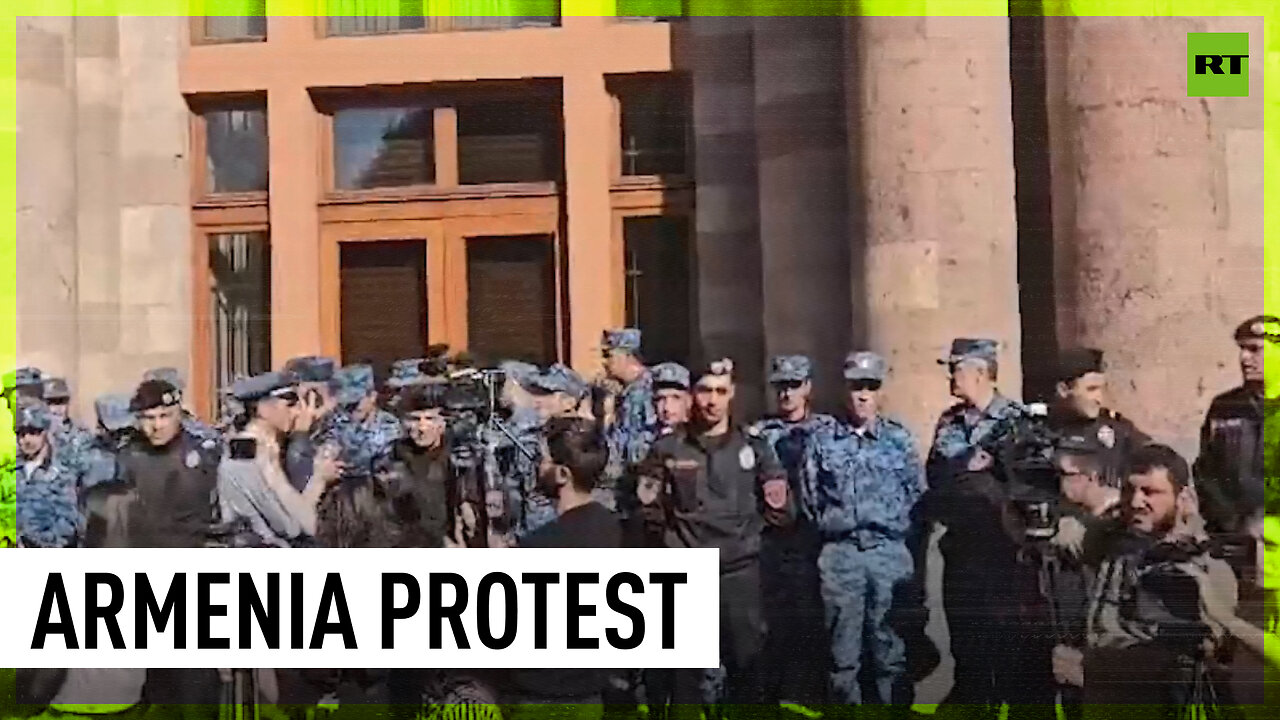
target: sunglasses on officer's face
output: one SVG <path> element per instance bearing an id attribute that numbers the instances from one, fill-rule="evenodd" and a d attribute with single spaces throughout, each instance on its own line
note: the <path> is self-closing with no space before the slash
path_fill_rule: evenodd
<path id="1" fill-rule="evenodd" d="M 859 380 L 850 380 L 846 382 L 849 390 L 856 392 L 867 391 L 877 391 L 882 387 L 882 382 L 878 380 L 868 379 L 863 379 Z"/>

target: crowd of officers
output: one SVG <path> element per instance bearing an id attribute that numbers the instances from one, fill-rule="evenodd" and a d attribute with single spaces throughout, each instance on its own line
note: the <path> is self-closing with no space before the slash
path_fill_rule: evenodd
<path id="1" fill-rule="evenodd" d="M 928 546 L 937 537 L 954 684 L 944 710 L 974 718 L 1055 717 L 1125 703 L 1127 716 L 1174 717 L 1193 705 L 1225 713 L 1249 693 L 1229 678 L 1233 652 L 1267 653 L 1258 638 L 1276 625 L 1274 556 L 1262 549 L 1280 540 L 1273 509 L 1280 419 L 1280 318 L 1258 315 L 1236 328 L 1242 384 L 1213 399 L 1194 466 L 1107 407 L 1102 352 L 1068 349 L 1059 357 L 1058 390 L 1046 407 L 1014 401 L 999 392 L 995 340 L 956 338 L 942 360 L 955 404 L 941 415 L 927 453 L 909 428 L 882 412 L 881 394 L 890 375 L 886 358 L 866 350 L 847 355 L 842 414 L 813 413 L 810 359 L 796 355 L 772 358 L 769 379 L 777 402 L 773 414 L 748 425 L 735 415 L 733 360 L 719 359 L 691 369 L 673 363 L 645 366 L 637 329 L 606 331 L 601 347 L 607 377 L 590 383 L 564 365 L 501 364 L 492 417 L 452 406 L 447 389 L 479 372 L 435 347 L 430 357 L 398 361 L 380 389 L 370 368 L 311 356 L 233 384 L 223 424 L 211 428 L 183 409 L 182 380 L 172 368 L 150 371 L 131 395 L 99 398 L 96 432 L 81 429 L 69 416 L 67 383 L 26 367 L 5 385 L 18 438 L 16 545 L 38 547 L 336 546 L 341 547 L 715 547 L 721 552 L 721 668 L 668 671 L 522 671 L 503 674 L 280 670 L 258 679 L 260 697 L 283 706 L 389 702 L 416 712 L 423 695 L 497 703 L 513 715 L 550 703 L 571 715 L 739 713 L 795 704 L 839 710 L 874 704 L 897 716 L 910 713 L 914 684 L 936 668 L 940 654 L 924 633 Z M 1051 501 L 1027 502 L 1003 452 L 1028 427 L 1050 432 Z M 152 705 L 219 702 L 214 671 L 152 670 L 136 677 L 137 696 Z M 120 682 L 67 672 L 23 686 L 55 708 L 71 694 L 117 696 Z M 1248 597 L 1264 598 L 1258 618 L 1241 620 Z"/>

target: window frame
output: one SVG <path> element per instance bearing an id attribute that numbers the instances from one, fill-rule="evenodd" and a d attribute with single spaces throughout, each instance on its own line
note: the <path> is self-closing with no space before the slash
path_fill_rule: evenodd
<path id="1" fill-rule="evenodd" d="M 211 37 L 206 32 L 208 16 L 190 16 L 188 26 L 189 46 L 223 45 L 251 43 L 263 43 L 268 41 L 269 35 L 269 22 L 261 37 L 251 36 L 224 38 Z M 270 15 L 263 14 L 264 22 Z M 258 17 L 256 16 L 236 16 L 240 17 Z"/>
<path id="2" fill-rule="evenodd" d="M 639 73 L 607 76 L 606 80 L 614 107 L 613 130 L 613 149 L 611 153 L 611 162 L 613 169 L 613 182 L 615 186 L 647 185 L 656 182 L 682 185 L 692 181 L 694 174 L 694 140 L 692 90 L 692 79 L 688 74 L 677 71 L 667 72 Z M 623 97 L 629 86 L 640 85 L 646 76 L 658 76 L 663 78 L 662 82 L 672 83 L 677 86 L 684 96 L 686 107 L 684 131 L 684 171 L 680 173 L 625 174 L 623 113 Z"/>
<path id="3" fill-rule="evenodd" d="M 228 94 L 215 96 L 189 96 L 191 157 L 193 161 L 193 171 L 191 175 L 191 199 L 193 207 L 218 207 L 238 205 L 266 204 L 269 192 L 271 155 L 270 121 L 265 92 Z M 267 168 L 268 188 L 264 190 L 215 193 L 210 189 L 208 181 L 209 150 L 207 113 L 231 110 L 259 110 L 263 112 L 266 123 Z"/>

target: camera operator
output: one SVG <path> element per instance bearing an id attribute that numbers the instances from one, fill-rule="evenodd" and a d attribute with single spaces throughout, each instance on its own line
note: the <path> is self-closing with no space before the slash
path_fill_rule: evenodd
<path id="1" fill-rule="evenodd" d="M 1084 562 L 1098 561 L 1098 570 L 1092 584 L 1087 611 L 1087 645 L 1083 662 L 1085 716 L 1114 717 L 1116 710 L 1108 705 L 1125 704 L 1125 718 L 1167 718 L 1187 708 L 1203 709 L 1210 718 L 1231 704 L 1218 662 L 1229 638 L 1226 627 L 1203 610 L 1208 603 L 1196 578 L 1203 573 L 1226 598 L 1225 606 L 1234 612 L 1237 585 L 1230 566 L 1211 556 L 1186 462 L 1173 450 L 1163 445 L 1149 445 L 1134 451 L 1122 493 L 1120 521 L 1090 531 L 1084 540 Z"/>
<path id="2" fill-rule="evenodd" d="M 233 384 L 232 393 L 244 405 L 245 413 L 237 424 L 236 433 L 228 440 L 229 456 L 218 468 L 218 494 L 222 524 L 229 526 L 242 525 L 248 534 L 235 544 L 271 547 L 287 547 L 305 543 L 315 536 L 317 528 L 317 506 L 327 486 L 337 479 L 341 465 L 331 454 L 323 453 L 316 456 L 307 486 L 299 493 L 289 482 L 282 464 L 280 442 L 294 427 L 300 399 L 291 377 L 271 371 Z"/>

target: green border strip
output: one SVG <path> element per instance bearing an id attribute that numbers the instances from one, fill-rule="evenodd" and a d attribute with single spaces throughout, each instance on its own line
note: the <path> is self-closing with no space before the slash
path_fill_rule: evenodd
<path id="1" fill-rule="evenodd" d="M 236 0 L 7 0 L 0 9 L 0 169 L 0 319 L 0 370 L 15 367 L 17 323 L 16 310 L 16 18 L 20 16 L 187 15 L 239 15 L 243 6 Z M 1280 314 L 1280 164 L 1280 4 L 1272 0 L 1045 0 L 1044 15 L 1095 16 L 1249 16 L 1263 17 L 1264 39 L 1264 310 L 1271 314 Z M 691 0 L 688 14 L 707 16 L 988 16 L 1008 14 L 1009 3 L 997 0 Z M 562 16 L 614 16 L 621 10 L 630 15 L 668 15 L 679 2 L 660 0 L 562 0 Z M 267 0 L 269 15 L 324 15 L 324 0 Z M 13 445 L 12 427 L 0 426 L 0 450 Z"/>

